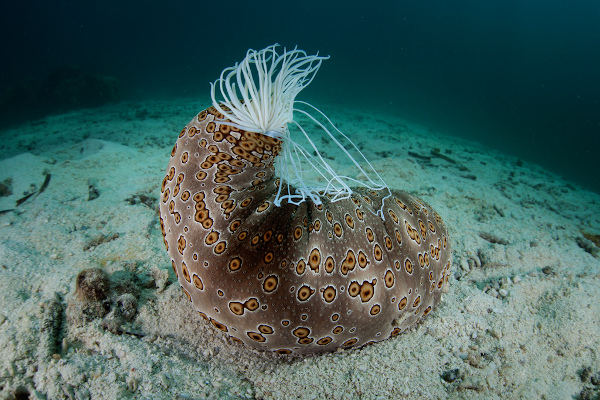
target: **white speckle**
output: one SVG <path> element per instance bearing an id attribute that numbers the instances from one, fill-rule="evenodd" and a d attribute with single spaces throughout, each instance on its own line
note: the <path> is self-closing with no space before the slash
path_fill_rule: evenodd
<path id="1" fill-rule="evenodd" d="M 492 329 L 491 331 L 490 329 L 490 333 L 494 338 L 498 339 L 501 339 L 503 335 L 501 330 L 499 329 Z"/>
<path id="2" fill-rule="evenodd" d="M 78 400 L 85 400 L 90 399 L 90 393 L 88 389 L 84 388 L 82 389 L 80 389 L 75 395 Z"/>
<path id="3" fill-rule="evenodd" d="M 508 294 L 508 290 L 504 289 L 500 289 L 499 292 L 499 293 L 502 297 L 506 297 Z"/>
<path id="4" fill-rule="evenodd" d="M 470 271 L 470 267 L 468 261 L 464 259 L 461 259 L 460 262 L 460 266 L 463 271 L 468 272 Z"/>
<path id="5" fill-rule="evenodd" d="M 168 379 L 165 374 L 161 373 L 159 373 L 157 377 L 159 382 L 163 388 L 168 389 L 169 387 L 169 383 Z"/>
<path id="6" fill-rule="evenodd" d="M 132 393 L 136 392 L 138 387 L 138 383 L 137 379 L 127 376 L 129 377 L 126 378 L 127 388 L 130 393 Z"/>
<path id="7" fill-rule="evenodd" d="M 107 376 L 106 378 L 106 382 L 110 384 L 111 384 L 117 381 L 117 376 L 115 372 L 114 371 L 110 371 Z"/>

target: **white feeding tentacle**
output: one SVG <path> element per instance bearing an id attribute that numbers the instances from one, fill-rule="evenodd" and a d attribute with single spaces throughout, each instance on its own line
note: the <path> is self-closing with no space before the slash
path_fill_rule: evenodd
<path id="1" fill-rule="evenodd" d="M 322 60 L 329 58 L 321 56 L 307 56 L 305 52 L 295 49 L 278 54 L 275 44 L 260 51 L 248 50 L 246 57 L 242 62 L 224 70 L 218 80 L 211 84 L 211 96 L 214 107 L 231 121 L 231 125 L 256 133 L 265 133 L 269 131 L 283 132 L 286 125 L 293 120 L 293 105 L 296 95 L 312 81 L 321 64 Z M 217 85 L 220 90 L 223 100 L 217 102 L 216 95 Z M 226 106 L 229 110 L 224 109 L 221 105 Z"/>
<path id="2" fill-rule="evenodd" d="M 321 195 L 329 195 L 333 202 L 350 197 L 352 190 L 348 183 L 356 184 L 375 190 L 389 189 L 383 180 L 356 146 L 340 130 L 336 128 L 327 116 L 314 106 L 304 102 L 296 102 L 295 98 L 302 89 L 311 83 L 323 60 L 330 58 L 316 55 L 309 56 L 298 48 L 278 54 L 276 44 L 259 51 L 250 49 L 243 61 L 223 70 L 218 80 L 211 84 L 211 95 L 213 106 L 228 119 L 220 122 L 248 131 L 262 134 L 281 140 L 283 145 L 281 153 L 276 163 L 276 174 L 282 179 L 274 202 L 278 207 L 284 199 L 291 204 L 299 204 L 309 198 L 316 204 L 321 204 Z M 327 133 L 334 142 L 366 178 L 369 182 L 363 182 L 337 173 L 325 160 L 303 127 L 293 119 L 294 110 L 304 114 L 314 123 Z M 307 111 L 294 108 L 294 104 L 306 105 L 316 111 L 346 140 L 350 143 L 371 170 L 367 173 L 333 134 L 320 122 Z M 315 156 L 296 141 L 291 140 L 288 123 L 293 123 L 302 133 L 314 152 Z M 322 182 L 309 181 L 308 173 L 319 177 Z M 218 101 L 216 97 L 217 87 L 223 100 Z M 370 179 L 369 173 L 374 173 L 377 180 Z M 377 213 L 384 218 L 380 209 Z"/>

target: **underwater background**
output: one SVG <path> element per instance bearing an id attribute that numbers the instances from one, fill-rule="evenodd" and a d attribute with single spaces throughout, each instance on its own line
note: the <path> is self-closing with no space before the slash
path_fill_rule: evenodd
<path id="1" fill-rule="evenodd" d="M 77 66 L 85 72 L 118 79 L 118 95 L 102 98 L 139 99 L 195 96 L 208 93 L 208 82 L 215 80 L 222 69 L 242 59 L 248 48 L 259 49 L 275 43 L 332 56 L 321 69 L 317 81 L 299 98 L 315 102 L 335 102 L 366 111 L 375 109 L 400 116 L 448 134 L 475 140 L 528 161 L 534 162 L 600 193 L 599 163 L 600 143 L 600 3 L 585 1 L 456 1 L 384 1 L 373 3 L 353 1 L 252 2 L 140 1 L 111 1 L 93 2 L 32 0 L 4 3 L 0 17 L 1 40 L 0 83 L 2 125 L 38 118 L 39 113 L 61 111 L 59 102 L 42 98 L 39 87 L 61 68 Z M 96 105 L 82 99 L 68 100 L 65 105 Z"/>
<path id="2" fill-rule="evenodd" d="M 600 398 L 600 119 L 600 3 L 589 1 L 350 1 L 256 2 L 23 0 L 3 3 L 0 12 L 0 376 L 0 399 L 333 399 L 367 399 L 552 400 Z M 298 98 L 320 108 L 356 145 L 390 188 L 406 191 L 432 205 L 447 226 L 453 260 L 448 291 L 432 313 L 400 335 L 364 347 L 293 359 L 237 344 L 189 305 L 163 241 L 159 204 L 167 202 L 161 191 L 173 146 L 185 124 L 210 105 L 210 84 L 228 67 L 244 59 L 248 48 L 259 50 L 275 43 L 331 57 Z M 334 170 L 357 180 L 365 179 L 351 165 L 346 152 L 311 131 L 312 139 Z M 339 241 L 340 262 L 353 243 Z M 295 121 L 304 124 L 309 118 L 296 112 Z"/>

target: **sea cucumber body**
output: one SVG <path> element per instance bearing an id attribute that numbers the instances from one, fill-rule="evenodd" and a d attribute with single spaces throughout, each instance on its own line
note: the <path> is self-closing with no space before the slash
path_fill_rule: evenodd
<path id="1" fill-rule="evenodd" d="M 296 206 L 283 201 L 280 207 L 273 204 L 280 181 L 274 176 L 273 163 L 281 148 L 279 140 L 259 134 L 244 131 L 216 122 L 224 117 L 212 107 L 201 112 L 182 130 L 173 150 L 161 190 L 160 212 L 163 235 L 173 268 L 188 299 L 202 316 L 237 341 L 258 349 L 302 355 L 358 346 L 395 336 L 429 313 L 439 302 L 450 273 L 451 253 L 446 227 L 437 213 L 423 201 L 405 192 L 393 191 L 389 198 L 386 191 L 356 189 L 351 198 L 334 202 L 324 195 L 320 206 L 309 200 Z M 376 213 L 378 209 L 383 209 L 384 220 Z"/>

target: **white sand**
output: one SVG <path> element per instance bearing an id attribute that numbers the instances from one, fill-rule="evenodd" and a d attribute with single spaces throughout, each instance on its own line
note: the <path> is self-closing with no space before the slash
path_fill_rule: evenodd
<path id="1" fill-rule="evenodd" d="M 180 129 L 209 102 L 180 101 L 124 104 L 50 117 L 2 133 L 1 181 L 12 177 L 13 196 L 0 197 L 0 210 L 16 208 L 0 216 L 0 398 L 5 399 L 139 399 L 263 398 L 268 399 L 462 399 L 569 399 L 594 386 L 579 377 L 584 366 L 600 372 L 600 262 L 596 245 L 583 238 L 582 232 L 600 235 L 600 195 L 587 192 L 532 164 L 518 166 L 515 158 L 399 120 L 342 109 L 322 108 L 358 145 L 392 188 L 407 190 L 429 202 L 444 219 L 449 229 L 455 256 L 451 286 L 441 306 L 421 324 L 403 335 L 361 349 L 291 360 L 249 350 L 231 342 L 197 316 L 185 300 L 175 278 L 162 241 L 155 204 L 139 202 L 140 194 L 157 198 L 171 150 Z M 101 268 L 110 273 L 127 270 L 141 276 L 137 318 L 123 329 L 134 334 L 106 332 L 98 321 L 78 327 L 68 324 L 64 312 L 75 290 L 75 278 L 82 269 Z M 46 191 L 15 208 L 15 202 L 33 185 L 40 188 L 47 170 L 52 178 Z M 428 163 L 407 155 L 409 151 L 428 156 L 434 147 L 457 163 L 435 157 Z M 99 197 L 88 202 L 90 184 L 99 190 Z M 454 379 L 443 380 L 456 368 Z"/>

